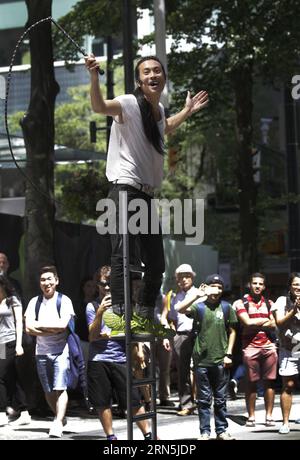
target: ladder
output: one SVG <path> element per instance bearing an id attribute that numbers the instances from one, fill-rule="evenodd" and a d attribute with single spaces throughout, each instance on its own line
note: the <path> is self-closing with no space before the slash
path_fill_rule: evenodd
<path id="1" fill-rule="evenodd" d="M 123 264 L 124 286 L 125 322 L 125 336 L 126 358 L 127 366 L 126 370 L 127 402 L 127 440 L 133 440 L 133 423 L 142 420 L 151 419 L 151 430 L 153 439 L 157 439 L 157 425 L 156 402 L 156 377 L 155 354 L 155 338 L 153 334 L 141 335 L 132 334 L 131 329 L 132 307 L 130 299 L 130 272 L 141 272 L 144 270 L 140 267 L 136 267 L 130 264 L 129 255 L 128 215 L 128 197 L 126 191 L 120 191 L 120 206 L 121 212 L 120 227 L 120 231 L 123 241 Z M 134 379 L 132 373 L 132 344 L 136 342 L 150 342 L 150 374 L 149 378 L 138 379 Z M 132 404 L 132 389 L 145 385 L 150 385 L 151 389 L 151 411 L 140 415 L 133 415 Z"/>

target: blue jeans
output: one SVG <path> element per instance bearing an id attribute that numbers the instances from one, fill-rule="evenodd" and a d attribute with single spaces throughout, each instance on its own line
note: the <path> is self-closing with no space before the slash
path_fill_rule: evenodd
<path id="1" fill-rule="evenodd" d="M 62 391 L 67 390 L 68 377 L 70 364 L 69 363 L 69 349 L 67 345 L 66 345 L 62 353 L 57 354 L 37 355 L 36 356 L 37 371 L 42 386 L 45 393 L 49 393 L 55 391 Z"/>
<path id="2" fill-rule="evenodd" d="M 223 364 L 219 364 L 211 367 L 198 367 L 196 370 L 197 394 L 198 402 L 198 410 L 200 425 L 200 430 L 201 434 L 206 433 L 210 434 L 211 429 L 210 426 L 210 409 L 212 402 L 212 395 L 214 398 L 214 409 L 215 429 L 217 436 L 228 429 L 228 424 L 226 418 L 226 396 L 229 374 L 228 370 L 224 368 Z"/>

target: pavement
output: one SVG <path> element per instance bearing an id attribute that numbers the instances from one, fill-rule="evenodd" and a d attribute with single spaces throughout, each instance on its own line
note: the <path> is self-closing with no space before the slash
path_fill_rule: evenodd
<path id="1" fill-rule="evenodd" d="M 77 401 L 70 401 L 67 417 L 68 422 L 64 430 L 64 436 L 60 439 L 49 439 L 48 434 L 51 423 L 52 417 L 41 418 L 32 416 L 31 424 L 14 428 L 8 425 L 0 428 L 0 440 L 48 440 L 52 441 L 63 440 L 106 440 L 105 436 L 99 421 L 95 415 L 88 414 L 86 410 L 81 407 Z M 290 421 L 290 433 L 285 435 L 278 434 L 278 430 L 282 422 L 279 394 L 276 394 L 273 416 L 276 423 L 276 427 L 266 427 L 264 423 L 265 417 L 263 399 L 258 399 L 256 405 L 256 425 L 253 429 L 246 427 L 247 414 L 243 395 L 238 395 L 237 400 L 228 400 L 228 412 L 229 432 L 238 440 L 300 440 L 300 425 L 293 422 L 300 417 L 300 394 L 294 395 Z M 199 422 L 197 414 L 181 417 L 176 415 L 176 408 L 164 408 L 158 407 L 157 419 L 158 425 L 158 435 L 160 440 L 195 441 L 199 436 Z M 127 423 L 126 419 L 114 418 L 114 431 L 119 440 L 127 440 Z M 134 440 L 142 440 L 143 436 L 135 426 L 134 431 Z M 172 399 L 178 405 L 178 400 L 175 395 Z M 211 438 L 215 437 L 213 430 Z M 214 423 L 212 419 L 212 428 Z"/>

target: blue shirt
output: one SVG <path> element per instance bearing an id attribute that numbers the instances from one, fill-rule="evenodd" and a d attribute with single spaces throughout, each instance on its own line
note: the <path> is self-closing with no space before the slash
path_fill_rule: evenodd
<path id="1" fill-rule="evenodd" d="M 100 339 L 90 342 L 89 347 L 89 361 L 104 361 L 118 363 L 126 363 L 125 340 Z M 86 307 L 86 317 L 88 326 L 93 323 L 96 315 L 96 311 L 93 303 L 88 303 Z M 105 333 L 109 335 L 111 331 L 105 324 L 103 321 L 102 321 L 99 333 Z"/>

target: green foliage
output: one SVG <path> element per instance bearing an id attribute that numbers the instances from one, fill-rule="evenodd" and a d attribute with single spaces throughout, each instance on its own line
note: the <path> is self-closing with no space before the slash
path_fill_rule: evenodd
<path id="1" fill-rule="evenodd" d="M 64 145 L 71 148 L 101 151 L 106 151 L 106 136 L 103 134 L 97 136 L 97 143 L 94 144 L 90 142 L 89 123 L 92 120 L 97 121 L 97 126 L 106 126 L 106 119 L 104 116 L 97 114 L 92 114 L 91 109 L 89 91 L 89 85 L 84 85 L 73 88 L 69 88 L 68 93 L 72 98 L 71 102 L 58 105 L 55 111 L 55 139 L 57 144 Z"/>
<path id="2" fill-rule="evenodd" d="M 96 209 L 96 204 L 98 200 L 106 196 L 108 191 L 108 184 L 105 174 L 106 161 L 96 161 L 94 167 L 90 164 L 57 164 L 55 170 L 55 193 L 56 199 L 59 203 L 56 214 L 58 219 L 65 219 L 75 222 L 80 222 L 84 221 L 93 222 L 97 216 Z M 94 144 L 90 142 L 89 123 L 92 119 L 97 122 L 97 127 L 106 126 L 106 117 L 92 112 L 89 91 L 89 85 L 83 85 L 68 89 L 68 93 L 71 98 L 70 102 L 62 104 L 56 106 L 55 115 L 55 143 L 61 145 L 78 150 L 106 152 L 106 131 L 97 131 L 97 142 Z M 9 125 L 11 134 L 22 135 L 20 121 L 24 115 L 22 111 L 9 116 Z M 115 95 L 123 94 L 123 69 L 114 65 Z"/>
<path id="3" fill-rule="evenodd" d="M 218 249 L 221 260 L 230 260 L 233 267 L 238 267 L 239 261 L 240 234 L 239 229 L 238 213 L 217 213 L 211 210 L 206 210 L 205 215 L 205 236 L 204 243 L 212 246 Z"/>
<path id="4" fill-rule="evenodd" d="M 78 165 L 56 166 L 56 182 L 61 185 L 56 188 L 56 194 L 57 200 L 62 206 L 60 212 L 64 217 L 73 222 L 93 222 L 97 218 L 96 207 L 97 201 L 107 196 L 108 190 L 108 182 L 105 175 L 105 162 L 97 162 L 94 166 L 88 165 Z"/>
<path id="5" fill-rule="evenodd" d="M 55 170 L 56 186 L 55 188 L 57 199 L 61 204 L 59 211 L 59 218 L 66 219 L 75 222 L 93 222 L 96 217 L 96 205 L 97 201 L 105 196 L 107 192 L 108 184 L 105 175 L 105 162 L 99 160 L 93 168 L 90 164 L 81 165 L 77 164 L 63 165 L 57 165 Z M 106 151 L 106 138 L 105 131 L 97 135 L 97 142 L 94 144 L 90 142 L 89 123 L 92 119 L 97 122 L 97 126 L 106 126 L 106 118 L 98 114 L 92 114 L 90 105 L 89 86 L 85 85 L 73 88 L 69 88 L 68 92 L 72 99 L 71 102 L 57 106 L 55 114 L 56 138 L 56 143 L 72 148 L 80 150 L 99 151 Z"/>
<path id="6" fill-rule="evenodd" d="M 290 82 L 291 77 L 299 66 L 300 48 L 300 29 L 298 23 L 300 12 L 300 1 L 283 0 L 225 0 L 221 2 L 212 0 L 166 0 L 167 12 L 167 30 L 176 40 L 169 57 L 168 68 L 175 95 L 172 101 L 174 109 L 182 106 L 187 88 L 194 92 L 200 89 L 205 89 L 209 92 L 210 101 L 208 109 L 189 120 L 190 129 L 203 129 L 206 148 L 215 158 L 216 174 L 215 179 L 217 194 L 216 200 L 220 203 L 220 196 L 225 202 L 232 201 L 235 205 L 241 192 L 252 197 L 256 194 L 250 191 L 249 183 L 254 190 L 256 186 L 251 179 L 252 170 L 245 177 L 245 164 L 251 165 L 250 151 L 253 146 L 252 125 L 252 103 L 255 99 L 255 93 L 250 94 L 253 89 L 252 80 L 259 78 L 261 82 Z M 266 197 L 265 192 L 262 188 L 257 207 L 255 201 L 249 200 L 249 217 L 252 212 L 261 217 L 261 227 L 268 212 L 262 210 L 261 202 L 266 204 L 271 216 L 273 204 Z M 192 48 L 187 52 L 182 50 L 179 45 L 183 40 Z M 244 234 L 249 235 L 245 230 L 250 221 L 243 220 Z M 249 156 L 249 162 L 241 163 L 241 157 Z M 248 77 L 247 88 L 243 85 L 244 75 Z M 219 239 L 218 246 L 222 248 L 222 239 Z M 229 241 L 228 247 L 234 248 Z"/>
<path id="7" fill-rule="evenodd" d="M 22 136 L 22 132 L 20 122 L 22 119 L 24 115 L 24 112 L 15 112 L 15 113 L 8 116 L 8 122 L 9 130 L 11 135 L 20 136 Z"/>
<path id="8" fill-rule="evenodd" d="M 206 47 L 207 43 L 206 36 L 215 58 L 217 58 L 216 45 L 220 51 L 218 62 L 221 66 L 220 71 L 227 73 L 244 66 L 247 62 L 252 61 L 259 74 L 267 75 L 272 78 L 276 75 L 289 75 L 289 70 L 298 64 L 300 51 L 298 46 L 300 34 L 298 23 L 298 19 L 300 11 L 300 0 L 235 0 L 223 0 L 222 2 L 209 0 L 188 0 L 183 2 L 179 0 L 167 0 L 168 16 L 167 16 L 169 32 L 179 41 L 183 37 L 197 48 Z"/>
<path id="9" fill-rule="evenodd" d="M 76 3 L 70 12 L 59 20 L 60 24 L 79 45 L 83 46 L 84 35 L 93 35 L 96 37 L 102 37 L 111 36 L 118 37 L 122 33 L 123 23 L 123 0 L 81 0 Z M 78 54 L 73 44 L 66 40 L 63 34 L 55 26 L 54 31 L 54 51 L 56 59 L 74 60 L 78 60 Z M 131 0 L 132 10 L 136 12 L 136 7 L 141 6 L 144 8 L 151 7 L 152 0 Z"/>

